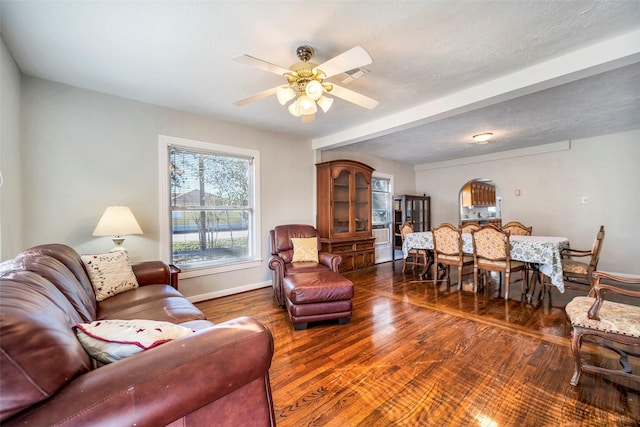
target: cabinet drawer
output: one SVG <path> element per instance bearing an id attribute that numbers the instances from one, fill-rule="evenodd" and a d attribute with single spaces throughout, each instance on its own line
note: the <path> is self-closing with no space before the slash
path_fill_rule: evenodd
<path id="1" fill-rule="evenodd" d="M 372 249 L 374 249 L 375 240 L 368 240 L 370 241 L 358 242 L 355 245 L 355 250 L 358 251 Z"/>

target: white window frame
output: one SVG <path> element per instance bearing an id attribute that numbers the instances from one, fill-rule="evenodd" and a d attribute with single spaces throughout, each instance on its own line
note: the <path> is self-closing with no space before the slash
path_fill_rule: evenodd
<path id="1" fill-rule="evenodd" d="M 184 269 L 180 274 L 180 278 L 196 277 L 200 276 L 250 268 L 261 267 L 262 261 L 260 214 L 260 154 L 259 150 L 254 150 L 171 136 L 159 135 L 159 177 L 160 181 L 159 188 L 159 220 L 160 258 L 166 262 L 170 262 L 172 250 L 171 244 L 171 235 L 170 178 L 170 171 L 168 150 L 170 146 L 176 146 L 198 150 L 210 151 L 221 154 L 249 157 L 253 157 L 253 185 L 252 192 L 253 202 L 252 229 L 251 238 L 248 243 L 251 248 L 252 258 L 209 266 Z"/>

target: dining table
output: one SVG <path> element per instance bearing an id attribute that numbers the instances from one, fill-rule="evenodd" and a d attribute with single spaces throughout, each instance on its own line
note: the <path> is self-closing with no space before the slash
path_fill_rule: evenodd
<path id="1" fill-rule="evenodd" d="M 512 235 L 510 239 L 510 258 L 514 260 L 539 265 L 540 270 L 560 292 L 564 294 L 564 286 L 563 273 L 560 253 L 565 248 L 569 248 L 569 239 L 565 237 L 549 236 L 526 236 Z M 434 250 L 432 231 L 408 233 L 402 245 L 403 257 L 407 258 L 410 249 L 419 249 Z M 473 245 L 471 233 L 462 233 L 462 248 L 464 254 L 473 254 Z"/>

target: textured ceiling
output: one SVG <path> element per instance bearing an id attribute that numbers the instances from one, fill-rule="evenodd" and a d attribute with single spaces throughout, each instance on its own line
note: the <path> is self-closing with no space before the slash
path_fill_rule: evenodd
<path id="1" fill-rule="evenodd" d="M 295 135 L 312 141 L 314 148 L 360 150 L 413 165 L 640 128 L 640 1 L 296 1 L 23 1 L 1 0 L 0 7 L 2 36 L 24 74 L 150 103 Z M 319 113 L 316 122 L 304 125 L 270 97 L 239 108 L 232 103 L 284 82 L 280 77 L 233 61 L 233 57 L 246 53 L 286 68 L 296 61 L 295 48 L 303 44 L 310 44 L 316 52 L 312 61 L 320 63 L 358 44 L 365 48 L 374 59 L 365 76 L 343 85 L 380 101 L 378 107 L 370 111 L 337 98 L 328 114 Z M 480 146 L 467 144 L 472 134 L 487 130 L 495 132 L 495 142 Z M 339 75 L 334 80 L 339 83 L 346 75 Z"/>

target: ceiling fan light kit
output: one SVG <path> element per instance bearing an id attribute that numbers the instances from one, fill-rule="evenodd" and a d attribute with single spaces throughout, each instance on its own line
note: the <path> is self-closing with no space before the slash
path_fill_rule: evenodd
<path id="1" fill-rule="evenodd" d="M 288 106 L 288 110 L 294 117 L 301 117 L 303 123 L 309 123 L 314 121 L 318 105 L 325 114 L 332 106 L 334 99 L 323 95 L 330 93 L 335 96 L 369 109 L 375 108 L 377 101 L 356 92 L 343 88 L 332 83 L 325 83 L 324 80 L 338 74 L 346 72 L 371 63 L 371 57 L 362 47 L 357 46 L 319 65 L 309 62 L 314 52 L 310 45 L 299 46 L 296 52 L 300 61 L 287 69 L 247 55 L 237 57 L 233 60 L 249 65 L 253 65 L 264 70 L 279 74 L 286 78 L 287 84 L 276 87 L 236 102 L 235 105 L 242 106 L 275 93 L 278 101 L 283 106 L 293 100 Z"/>

